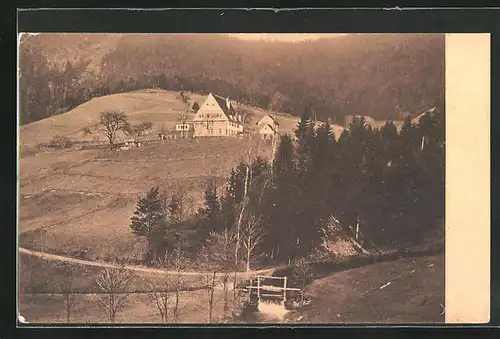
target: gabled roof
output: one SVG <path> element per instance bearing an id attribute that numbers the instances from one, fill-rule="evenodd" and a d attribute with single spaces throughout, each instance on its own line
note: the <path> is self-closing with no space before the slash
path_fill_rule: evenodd
<path id="1" fill-rule="evenodd" d="M 229 109 L 227 106 L 227 101 L 228 99 L 212 93 L 208 94 L 211 95 L 212 95 L 226 116 L 230 117 L 230 115 L 235 115 L 235 111 L 233 106 L 231 102 L 229 100 Z"/>
<path id="2" fill-rule="evenodd" d="M 256 124 L 259 125 L 261 121 L 267 117 L 268 117 L 272 120 L 274 124 L 278 126 L 280 125 L 278 121 L 273 116 L 269 114 L 266 115 L 259 120 Z"/>
<path id="3" fill-rule="evenodd" d="M 270 124 L 266 124 L 262 126 L 261 131 L 262 129 L 263 128 L 267 126 L 275 133 L 276 133 L 276 132 L 275 128 L 271 125 Z"/>

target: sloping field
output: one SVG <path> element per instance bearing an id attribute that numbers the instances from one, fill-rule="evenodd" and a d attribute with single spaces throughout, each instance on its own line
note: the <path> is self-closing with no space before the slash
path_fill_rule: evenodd
<path id="1" fill-rule="evenodd" d="M 128 225 L 138 198 L 155 184 L 169 192 L 181 187 L 187 191 L 189 202 L 188 210 L 196 211 L 202 203 L 202 194 L 208 177 L 219 177 L 219 184 L 223 183 L 230 170 L 246 157 L 249 149 L 253 155 L 269 157 L 271 153 L 271 143 L 255 138 L 208 138 L 155 141 L 138 148 L 117 152 L 106 149 L 88 150 L 61 150 L 41 151 L 36 145 L 48 142 L 55 136 L 66 136 L 78 141 L 95 136 L 83 136 L 83 129 L 96 124 L 102 110 L 122 109 L 133 123 L 152 121 L 155 129 L 172 128 L 184 108 L 175 92 L 150 90 L 109 96 L 94 99 L 64 114 L 20 127 L 20 149 L 30 148 L 33 152 L 21 152 L 19 162 L 19 228 L 21 246 L 62 254 L 70 254 L 77 250 L 85 250 L 89 259 L 104 258 L 115 251 L 126 258 L 139 239 L 130 233 Z M 192 94 L 191 98 L 201 103 L 203 97 Z M 289 120 L 295 122 L 294 118 L 282 117 L 283 121 Z"/>
<path id="2" fill-rule="evenodd" d="M 128 226 L 138 198 L 155 184 L 171 193 L 179 186 L 186 189 L 190 201 L 187 210 L 194 211 L 201 206 L 204 186 L 208 177 L 215 175 L 223 182 L 228 173 L 245 155 L 249 146 L 248 140 L 233 138 L 214 138 L 197 140 L 183 139 L 160 142 L 139 148 L 119 152 L 103 151 L 99 152 L 73 151 L 47 152 L 40 155 L 21 158 L 20 167 L 20 185 L 19 218 L 20 244 L 29 248 L 39 249 L 43 246 L 44 251 L 68 254 L 75 250 L 86 250 L 89 258 L 103 258 L 108 256 L 107 252 L 115 251 L 126 257 L 137 241 L 137 237 L 131 234 Z M 260 155 L 265 156 L 270 155 L 270 146 L 262 142 Z M 49 152 L 56 164 L 50 162 Z M 44 227 L 43 239 L 39 230 Z"/>
<path id="3" fill-rule="evenodd" d="M 301 323 L 407 323 L 444 323 L 444 317 L 440 304 L 444 305 L 445 291 L 444 255 L 436 256 L 404 259 L 371 265 L 338 273 L 316 280 L 306 288 L 306 292 L 312 299 L 312 303 L 304 307 Z"/>
<path id="4" fill-rule="evenodd" d="M 99 122 L 100 112 L 111 110 L 120 110 L 124 112 L 132 124 L 148 121 L 153 123 L 153 133 L 163 130 L 167 131 L 172 129 L 179 120 L 179 114 L 185 111 L 185 107 L 179 97 L 179 92 L 156 90 L 142 90 L 126 93 L 116 94 L 95 98 L 81 105 L 66 113 L 21 126 L 19 138 L 21 149 L 32 149 L 43 143 L 48 143 L 56 136 L 64 136 L 76 140 L 105 140 L 104 136 L 99 134 L 85 135 L 84 129 L 95 127 Z M 282 132 L 291 132 L 299 119 L 285 114 L 279 114 L 278 118 Z M 255 113 L 254 122 L 269 112 L 259 109 L 249 108 Z M 196 94 L 190 94 L 192 101 L 196 101 L 201 105 L 206 97 Z M 195 113 L 190 112 L 187 118 L 192 119 Z"/>
<path id="5" fill-rule="evenodd" d="M 178 119 L 180 114 L 185 108 L 182 103 L 177 97 L 178 93 L 165 91 L 139 91 L 135 92 L 117 94 L 95 98 L 81 105 L 66 113 L 31 123 L 20 128 L 20 146 L 32 148 L 42 143 L 47 143 L 55 136 L 63 136 L 78 140 L 93 140 L 95 136 L 104 141 L 104 135 L 90 135 L 85 137 L 83 130 L 87 127 L 93 127 L 99 123 L 99 116 L 103 111 L 114 110 L 120 110 L 124 112 L 131 123 L 151 121 L 156 129 L 160 130 L 162 123 L 166 129 L 174 126 Z M 193 94 L 194 101 L 202 98 Z"/>
<path id="6" fill-rule="evenodd" d="M 62 295 L 26 295 L 22 296 L 20 312 L 28 322 L 37 324 L 66 323 L 66 315 Z M 137 293 L 130 296 L 123 310 L 117 314 L 116 323 L 157 324 L 161 324 L 161 319 L 157 309 L 147 293 Z M 208 305 L 206 290 L 181 292 L 179 299 L 179 324 L 197 324 L 208 323 Z M 95 296 L 90 294 L 80 294 L 75 297 L 75 305 L 71 316 L 70 323 L 85 324 L 109 323 L 109 320 L 95 302 Z M 214 290 L 214 306 L 212 312 L 212 323 L 221 323 L 223 312 L 222 291 Z M 174 301 L 172 297 L 169 307 L 169 318 L 166 323 L 173 323 L 172 318 Z"/>
<path id="7" fill-rule="evenodd" d="M 351 324 L 355 323 L 406 324 L 443 323 L 442 305 L 444 305 L 444 255 L 417 258 L 407 258 L 389 262 L 375 264 L 332 274 L 316 280 L 306 288 L 306 294 L 312 298 L 312 303 L 306 306 L 299 312 L 291 311 L 286 317 L 288 323 L 295 323 L 300 316 L 300 324 Z M 62 296 L 58 294 L 57 286 L 68 278 L 72 279 L 76 290 L 83 292 L 76 297 L 76 303 L 71 322 L 78 323 L 106 322 L 105 318 L 97 307 L 91 293 L 95 291 L 94 281 L 99 272 L 99 268 L 43 260 L 38 258 L 21 255 L 20 260 L 22 267 L 20 277 L 21 285 L 25 286 L 31 281 L 36 284 L 31 286 L 40 292 L 32 294 L 27 290 L 20 294 L 20 312 L 28 321 L 36 323 L 65 322 L 64 306 Z M 160 320 L 151 300 L 142 292 L 147 280 L 156 277 L 145 273 L 135 273 L 135 289 L 128 304 L 118 318 L 118 322 L 141 323 L 154 323 Z M 180 322 L 185 323 L 206 322 L 207 317 L 206 300 L 206 291 L 183 292 L 180 299 L 182 307 Z M 257 312 L 246 317 L 245 323 L 277 323 L 277 319 L 266 314 Z M 222 299 L 221 290 L 217 288 L 214 306 L 214 320 L 222 316 Z M 189 286 L 198 286 L 204 279 L 198 276 L 183 277 Z"/>
<path id="8" fill-rule="evenodd" d="M 60 290 L 61 284 L 71 279 L 73 290 L 78 292 L 75 297 L 75 303 L 71 318 L 71 323 L 96 323 L 109 322 L 95 302 L 95 281 L 100 272 L 100 268 L 49 261 L 20 254 L 20 277 L 19 312 L 31 323 L 57 323 L 66 322 L 66 316 L 63 299 Z M 134 273 L 133 278 L 134 282 L 128 302 L 122 312 L 117 315 L 117 322 L 128 323 L 159 323 L 161 319 L 154 303 L 145 292 L 149 279 L 159 279 L 159 276 L 145 273 L 140 274 Z M 194 290 L 180 293 L 180 306 L 179 323 L 202 323 L 207 322 L 207 295 L 205 290 Z M 214 292 L 213 322 L 223 315 L 222 291 L 218 287 Z M 186 288 L 200 288 L 205 279 L 201 276 L 183 276 L 182 280 Z M 174 304 L 172 298 L 169 313 L 172 314 Z"/>

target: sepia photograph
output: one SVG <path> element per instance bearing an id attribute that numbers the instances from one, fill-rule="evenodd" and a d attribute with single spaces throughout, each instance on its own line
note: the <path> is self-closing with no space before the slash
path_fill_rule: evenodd
<path id="1" fill-rule="evenodd" d="M 445 324 L 445 313 L 445 122 L 445 34 L 189 33 L 21 33 L 18 48 L 18 321 L 25 324 L 162 324 L 168 326 L 179 324 Z"/>

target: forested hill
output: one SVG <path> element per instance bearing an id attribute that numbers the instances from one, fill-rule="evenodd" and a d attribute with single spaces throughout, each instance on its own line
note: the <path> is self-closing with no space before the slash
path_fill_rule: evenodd
<path id="1" fill-rule="evenodd" d="M 202 34 L 134 35 L 104 34 L 41 34 L 24 39 L 20 49 L 21 122 L 25 123 L 63 112 L 96 96 L 143 88 L 158 87 L 170 90 L 189 90 L 203 93 L 214 92 L 258 107 L 299 115 L 307 108 L 315 112 L 319 119 L 332 118 L 333 122 L 347 114 L 369 115 L 379 119 L 398 118 L 405 112 L 417 113 L 444 100 L 444 35 L 356 34 L 294 43 L 240 40 L 224 35 Z"/>

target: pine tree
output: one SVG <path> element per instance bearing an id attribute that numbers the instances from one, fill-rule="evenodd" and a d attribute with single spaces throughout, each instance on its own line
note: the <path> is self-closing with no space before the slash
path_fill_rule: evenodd
<path id="1" fill-rule="evenodd" d="M 297 162 L 299 173 L 303 173 L 307 172 L 311 164 L 312 151 L 314 135 L 314 129 L 315 127 L 310 114 L 309 110 L 305 110 L 301 116 L 301 118 L 295 130 L 294 131 L 297 141 L 296 153 L 297 157 Z"/>
<path id="2" fill-rule="evenodd" d="M 272 182 L 271 173 L 271 166 L 264 158 L 258 157 L 252 161 L 251 166 L 251 179 L 249 185 L 248 195 L 250 207 L 256 215 L 260 215 L 259 209 L 263 206 L 263 201 L 265 198 L 265 194 L 268 192 Z"/>
<path id="3" fill-rule="evenodd" d="M 281 140 L 274 161 L 273 165 L 274 169 L 274 179 L 275 185 L 280 185 L 284 186 L 287 184 L 293 184 L 291 182 L 294 178 L 295 165 L 294 162 L 294 148 L 293 143 L 291 138 L 288 134 L 281 137 Z"/>
<path id="4" fill-rule="evenodd" d="M 221 214 L 222 222 L 224 226 L 224 229 L 230 229 L 235 225 L 236 219 L 236 213 L 237 215 L 236 208 L 237 206 L 234 199 L 231 195 L 227 194 L 221 199 Z"/>
<path id="5" fill-rule="evenodd" d="M 313 137 L 309 144 L 310 155 L 306 173 L 302 171 L 299 183 L 300 187 L 300 196 L 296 208 L 299 213 L 297 217 L 297 237 L 296 242 L 297 252 L 302 255 L 308 254 L 312 248 L 316 246 L 321 238 L 320 231 L 322 220 L 326 219 L 329 213 L 329 197 L 331 181 L 329 168 L 332 164 L 333 156 L 333 137 L 331 128 L 329 124 L 322 124 L 313 135 Z"/>
<path id="6" fill-rule="evenodd" d="M 433 229 L 437 226 L 436 221 L 441 220 L 444 216 L 444 169 L 444 159 L 445 155 L 444 150 L 444 126 L 441 113 L 432 115 L 428 114 L 423 116 L 420 120 L 418 127 L 419 137 L 422 139 L 420 151 L 416 153 L 416 161 L 415 188 L 417 197 L 415 214 L 418 218 L 419 222 L 422 226 L 420 233 L 422 234 Z"/>
<path id="7" fill-rule="evenodd" d="M 296 220 L 294 206 L 294 197 L 297 193 L 296 188 L 296 181 L 294 147 L 290 135 L 284 135 L 281 138 L 272 167 L 274 167 L 272 180 L 273 184 L 266 191 L 266 196 L 263 203 L 262 222 L 264 226 L 266 235 L 263 246 L 271 255 L 273 259 L 283 258 L 288 255 L 287 247 L 292 241 L 290 235 L 294 232 Z"/>
<path id="8" fill-rule="evenodd" d="M 202 210 L 203 226 L 203 231 L 206 235 L 212 231 L 217 232 L 221 230 L 223 225 L 221 218 L 221 209 L 219 197 L 217 196 L 216 185 L 215 180 L 209 180 L 208 184 L 205 190 L 204 196 L 205 200 L 205 205 Z"/>
<path id="9" fill-rule="evenodd" d="M 148 258 L 146 259 L 152 260 L 156 255 L 160 255 L 163 250 L 166 225 L 166 212 L 164 206 L 163 196 L 159 191 L 159 187 L 152 187 L 148 192 L 145 197 L 140 198 L 132 217 L 130 226 L 134 234 L 146 237 L 148 242 Z"/>

